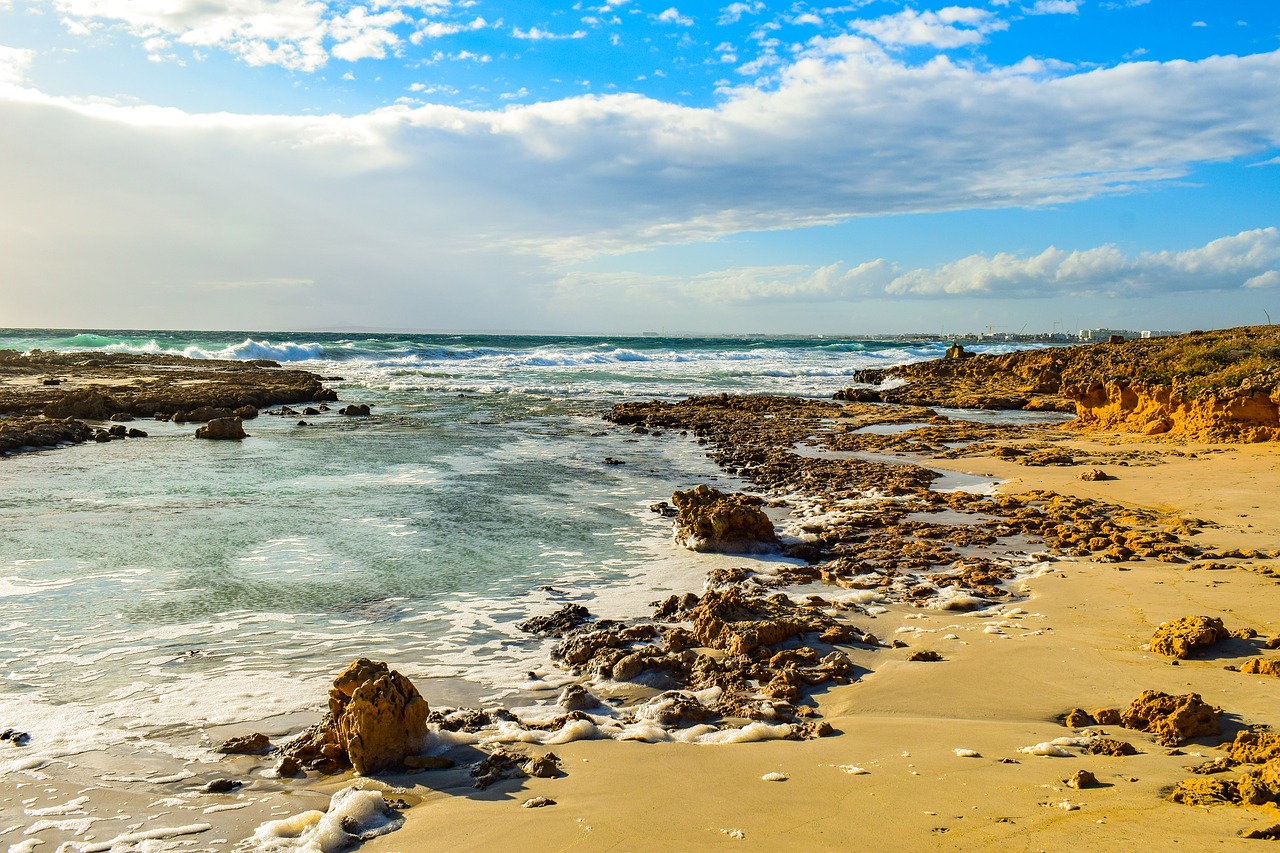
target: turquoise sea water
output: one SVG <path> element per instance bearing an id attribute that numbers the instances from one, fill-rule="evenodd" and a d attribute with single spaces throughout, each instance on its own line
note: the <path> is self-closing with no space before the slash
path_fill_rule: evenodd
<path id="1" fill-rule="evenodd" d="M 0 786 L 113 760 L 169 773 L 205 759 L 222 726 L 250 724 L 282 734 L 319 715 L 331 677 L 357 655 L 386 660 L 405 671 L 434 703 L 496 702 L 552 688 L 563 680 L 547 665 L 547 643 L 517 632 L 514 622 L 575 599 L 602 615 L 629 615 L 671 590 L 700 590 L 707 563 L 668 544 L 669 526 L 646 507 L 698 482 L 726 482 L 694 441 L 674 435 L 640 441 L 599 417 L 618 400 L 727 392 L 769 392 L 828 397 L 861 368 L 938 356 L 944 345 L 813 339 L 560 338 L 463 335 L 374 335 L 0 330 L 0 348 L 181 353 L 193 357 L 270 358 L 331 377 L 342 400 L 373 405 L 369 420 L 326 414 L 300 428 L 292 418 L 261 417 L 246 424 L 251 437 L 241 443 L 195 442 L 192 425 L 143 422 L 151 437 L 14 455 L 0 460 L 0 722 L 32 733 L 28 748 L 0 753 Z"/>

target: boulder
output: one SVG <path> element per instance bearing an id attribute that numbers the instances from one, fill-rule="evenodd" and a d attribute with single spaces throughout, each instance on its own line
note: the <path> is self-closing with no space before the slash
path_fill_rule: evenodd
<path id="1" fill-rule="evenodd" d="M 1217 735 L 1221 733 L 1219 721 L 1222 711 L 1204 702 L 1199 694 L 1193 693 L 1177 696 L 1157 691 L 1147 690 L 1135 699 L 1121 715 L 1121 724 L 1127 728 L 1153 733 L 1158 744 L 1171 747 L 1179 746 L 1192 738 Z"/>
<path id="2" fill-rule="evenodd" d="M 761 646 L 770 646 L 809 632 L 821 633 L 832 627 L 846 627 L 816 608 L 795 604 L 783 593 L 767 598 L 750 596 L 733 586 L 722 590 L 708 590 L 691 613 L 694 635 L 703 647 L 725 650 L 731 655 L 746 654 Z"/>
<path id="3" fill-rule="evenodd" d="M 760 507 L 763 502 L 758 498 L 740 494 L 725 493 L 703 484 L 691 490 L 674 492 L 672 500 L 678 512 L 674 525 L 674 534 L 676 543 L 695 551 L 730 553 L 765 553 L 777 550 L 779 542 L 772 523 Z"/>
<path id="4" fill-rule="evenodd" d="M 1221 619 L 1215 617 L 1197 616 L 1187 616 L 1159 625 L 1149 644 L 1150 651 L 1179 659 L 1185 659 L 1197 650 L 1210 646 L 1230 636 Z"/>
<path id="5" fill-rule="evenodd" d="M 280 775 L 289 775 L 302 766 L 330 774 L 348 766 L 365 775 L 400 769 L 408 757 L 421 755 L 427 741 L 428 704 L 408 678 L 384 664 L 361 657 L 348 666 L 335 680 L 329 694 L 329 714 L 280 749 L 283 756 Z"/>
<path id="6" fill-rule="evenodd" d="M 230 738 L 218 747 L 216 751 L 225 754 L 242 754 L 246 755 L 261 754 L 268 752 L 273 748 L 267 735 L 260 733 L 253 733 L 248 735 Z"/>
<path id="7" fill-rule="evenodd" d="M 371 413 L 369 404 L 351 404 L 340 409 L 339 414 L 346 416 L 369 416 Z"/>
<path id="8" fill-rule="evenodd" d="M 1240 667 L 1240 672 L 1246 674 L 1255 674 L 1275 676 L 1280 676 L 1280 660 L 1260 658 L 1254 658 L 1249 660 Z"/>
<path id="9" fill-rule="evenodd" d="M 248 437 L 244 431 L 241 418 L 233 415 L 233 417 L 221 417 L 210 420 L 196 430 L 195 437 L 200 439 L 221 440 L 239 440 Z"/>

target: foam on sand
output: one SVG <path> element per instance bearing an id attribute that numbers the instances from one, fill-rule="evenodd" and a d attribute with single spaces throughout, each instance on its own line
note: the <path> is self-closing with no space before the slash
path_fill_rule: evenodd
<path id="1" fill-rule="evenodd" d="M 339 791 L 332 796 L 327 811 L 309 810 L 283 819 L 270 821 L 259 826 L 253 835 L 254 849 L 260 853 L 336 853 L 350 848 L 357 842 L 392 832 L 403 824 L 403 819 L 388 806 L 380 791 L 363 789 L 356 784 Z"/>

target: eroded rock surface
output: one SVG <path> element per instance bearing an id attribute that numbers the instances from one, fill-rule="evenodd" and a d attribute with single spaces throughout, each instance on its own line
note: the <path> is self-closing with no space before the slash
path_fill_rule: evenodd
<path id="1" fill-rule="evenodd" d="M 1144 692 L 1121 713 L 1122 725 L 1128 728 L 1151 733 L 1159 744 L 1171 747 L 1179 746 L 1189 739 L 1221 734 L 1219 719 L 1223 711 L 1204 702 L 1199 694 L 1193 693 L 1176 696 L 1158 691 L 1149 690 Z"/>
<path id="2" fill-rule="evenodd" d="M 677 543 L 694 551 L 729 553 L 765 553 L 778 549 L 778 539 L 771 521 L 761 508 L 763 500 L 747 495 L 726 493 L 703 484 L 687 491 L 673 493 L 672 500 L 678 512 L 674 525 L 674 536 Z"/>
<path id="3" fill-rule="evenodd" d="M 1220 618 L 1203 616 L 1186 616 L 1160 625 L 1155 632 L 1149 644 L 1150 651 L 1178 659 L 1186 659 L 1196 652 L 1228 638 L 1230 634 Z"/>

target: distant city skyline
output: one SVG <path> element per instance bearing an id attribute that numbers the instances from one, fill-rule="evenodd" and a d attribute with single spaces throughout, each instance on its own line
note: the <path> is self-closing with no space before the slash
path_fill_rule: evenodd
<path id="1" fill-rule="evenodd" d="M 997 0 L 968 4 L 858 0 L 836 6 L 765 2 L 556 4 L 466 0 L 0 0 L 0 326 L 294 330 L 366 327 L 636 334 L 667 327 L 697 333 L 886 334 L 907 331 L 1184 329 L 1263 324 L 1280 311 L 1280 4 L 1230 0 Z"/>

